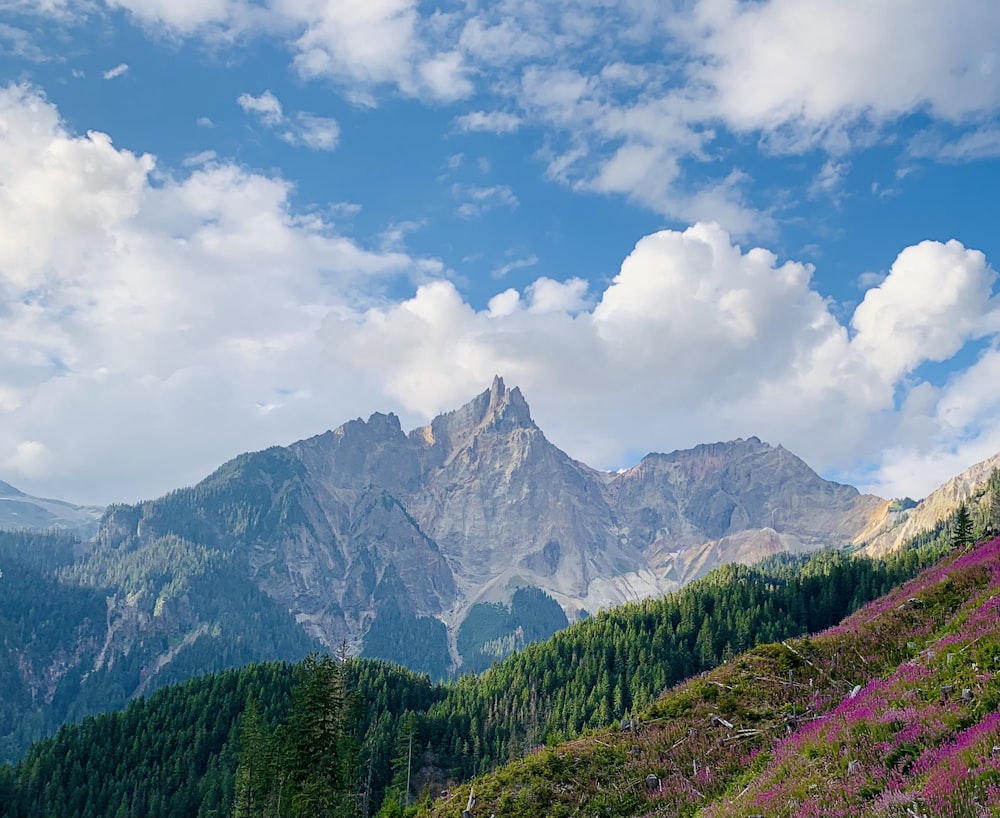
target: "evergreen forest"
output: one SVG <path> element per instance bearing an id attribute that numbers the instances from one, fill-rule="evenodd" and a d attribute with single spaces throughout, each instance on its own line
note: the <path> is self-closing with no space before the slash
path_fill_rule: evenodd
<path id="1" fill-rule="evenodd" d="M 300 663 L 268 662 L 205 676 L 137 698 L 122 711 L 88 717 L 33 745 L 18 764 L 0 767 L 0 818 L 100 818 L 104 816 L 177 818 L 252 815 L 299 816 L 396 815 L 460 783 L 544 745 L 551 745 L 624 720 L 652 703 L 666 689 L 756 645 L 826 628 L 900 583 L 934 560 L 941 548 L 923 546 L 882 563 L 837 552 L 771 558 L 758 566 L 724 566 L 676 593 L 597 614 L 512 655 L 486 671 L 443 684 L 381 660 L 312 655 Z"/>

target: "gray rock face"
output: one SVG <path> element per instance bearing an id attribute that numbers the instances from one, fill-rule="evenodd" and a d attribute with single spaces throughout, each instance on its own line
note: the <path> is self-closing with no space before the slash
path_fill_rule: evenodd
<path id="1" fill-rule="evenodd" d="M 533 421 L 524 396 L 497 377 L 490 388 L 464 406 L 406 434 L 395 415 L 376 414 L 290 446 L 238 458 L 195 487 L 134 509 L 119 508 L 105 519 L 102 537 L 136 540 L 172 534 L 231 552 L 264 591 L 289 609 L 307 631 L 332 647 L 344 638 L 358 640 L 370 624 L 381 587 L 403 594 L 408 611 L 442 619 L 453 633 L 474 603 L 509 600 L 516 586 L 532 585 L 548 592 L 572 614 L 672 590 L 724 561 L 753 561 L 772 553 L 845 545 L 866 528 L 885 501 L 821 479 L 793 454 L 753 438 L 646 457 L 636 467 L 615 475 L 593 470 L 552 445 Z"/>
<path id="2" fill-rule="evenodd" d="M 615 507 L 631 538 L 656 570 L 684 583 L 727 561 L 751 562 L 780 551 L 803 551 L 851 543 L 885 504 L 879 497 L 861 495 L 852 487 L 825 481 L 789 451 L 754 438 L 699 446 L 669 454 L 650 454 L 637 466 L 613 478 L 608 485 Z"/>
<path id="3" fill-rule="evenodd" d="M 987 482 L 995 470 L 1000 469 L 1000 453 L 972 466 L 944 483 L 914 507 L 900 511 L 892 511 L 887 502 L 882 513 L 872 528 L 859 537 L 865 553 L 872 556 L 880 557 L 899 550 L 912 538 L 931 531 L 942 521 L 950 517 L 964 502 L 972 508 L 978 507 L 983 500 Z"/>

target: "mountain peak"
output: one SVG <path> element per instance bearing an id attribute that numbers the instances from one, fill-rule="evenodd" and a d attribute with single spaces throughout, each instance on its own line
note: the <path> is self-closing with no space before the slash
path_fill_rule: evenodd
<path id="1" fill-rule="evenodd" d="M 488 395 L 488 402 L 481 422 L 485 423 L 490 419 L 507 421 L 513 425 L 534 428 L 535 426 L 530 414 L 530 409 L 519 388 L 507 389 L 502 378 L 497 375 L 494 379 L 489 391 L 483 395 Z"/>
<path id="2" fill-rule="evenodd" d="M 495 376 L 489 388 L 458 409 L 436 417 L 429 426 L 410 434 L 418 434 L 426 441 L 431 442 L 443 439 L 449 440 L 452 450 L 460 448 L 481 431 L 510 431 L 514 429 L 538 429 L 530 415 L 530 409 L 519 388 L 508 389 L 500 376 Z"/>

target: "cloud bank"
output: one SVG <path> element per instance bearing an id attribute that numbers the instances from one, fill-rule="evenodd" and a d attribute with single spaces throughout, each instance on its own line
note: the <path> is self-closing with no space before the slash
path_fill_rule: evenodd
<path id="1" fill-rule="evenodd" d="M 413 426 L 472 397 L 498 373 L 524 389 L 540 427 L 572 456 L 607 469 L 629 464 L 641 453 L 754 434 L 791 449 L 817 468 L 868 484 L 888 495 L 924 493 L 963 466 L 1000 450 L 1000 305 L 993 293 L 997 274 L 983 254 L 957 240 L 921 242 L 905 248 L 847 318 L 813 286 L 813 267 L 737 241 L 712 221 L 643 236 L 605 289 L 593 292 L 583 279 L 554 280 L 542 270 L 528 286 L 498 290 L 484 309 L 473 308 L 435 259 L 414 257 L 399 245 L 348 239 L 320 217 L 294 211 L 287 182 L 208 157 L 178 173 L 157 168 L 156 159 L 117 148 L 104 133 L 72 134 L 38 89 L 18 84 L 0 90 L 0 304 L 0 471 L 16 485 L 95 503 L 148 497 L 195 480 L 235 453 L 311 435 L 373 410 L 396 410 Z M 245 108 L 280 126 L 286 117 L 278 102 L 248 95 Z M 969 362 L 946 382 L 934 382 L 926 367 L 960 354 Z M 494 192 L 470 188 L 457 191 L 468 204 L 510 203 Z M 408 298 L 391 299 L 389 284 L 409 286 Z"/>

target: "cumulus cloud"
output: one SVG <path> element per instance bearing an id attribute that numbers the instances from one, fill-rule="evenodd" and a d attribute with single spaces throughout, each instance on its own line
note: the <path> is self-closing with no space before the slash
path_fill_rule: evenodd
<path id="1" fill-rule="evenodd" d="M 335 119 L 321 116 L 306 112 L 297 112 L 291 116 L 287 116 L 280 101 L 271 91 L 265 90 L 257 97 L 245 92 L 237 98 L 237 102 L 243 110 L 256 116 L 264 125 L 277 130 L 280 138 L 291 145 L 303 146 L 315 150 L 329 151 L 335 149 L 338 143 L 340 131 L 339 125 Z"/>
<path id="2" fill-rule="evenodd" d="M 640 238 L 603 292 L 572 276 L 561 281 L 543 271 L 529 285 L 497 291 L 482 309 L 472 305 L 435 259 L 416 259 L 405 252 L 399 225 L 369 247 L 341 235 L 319 216 L 293 210 L 288 183 L 213 158 L 179 172 L 156 168 L 155 158 L 116 147 L 106 134 L 70 134 L 53 106 L 31 87 L 13 86 L 0 90 L 0 224 L 0 462 L 10 482 L 83 501 L 137 499 L 195 480 L 234 453 L 313 434 L 374 409 L 397 410 L 412 426 L 481 392 L 496 373 L 523 387 L 541 428 L 570 454 L 600 467 L 625 466 L 634 453 L 754 434 L 787 446 L 820 470 L 849 470 L 868 463 L 869 485 L 911 495 L 950 475 L 957 460 L 1000 448 L 1000 310 L 992 292 L 997 276 L 983 254 L 958 242 L 923 242 L 904 249 L 847 320 L 813 285 L 813 267 L 737 241 L 714 222 Z M 984 348 L 974 366 L 941 384 L 922 375 L 924 363 L 950 359 L 974 342 Z M 513 192 L 469 186 L 457 189 L 461 202 L 514 206 Z M 390 299 L 386 282 L 402 278 L 417 289 L 401 300 Z"/>
<path id="3" fill-rule="evenodd" d="M 851 344 L 890 382 L 911 371 L 924 361 L 947 361 L 971 339 L 997 331 L 998 304 L 991 294 L 996 275 L 981 252 L 966 249 L 960 242 L 953 240 L 945 244 L 927 241 L 905 249 L 898 257 L 884 282 L 868 291 L 853 315 L 852 324 L 856 334 Z"/>
<path id="4" fill-rule="evenodd" d="M 932 439 L 958 440 L 971 431 L 985 450 L 1000 430 L 989 409 L 1000 400 L 994 381 L 970 377 L 983 394 L 974 413 L 983 430 L 964 419 L 949 430 L 945 421 L 949 396 L 969 387 L 957 384 L 942 391 L 885 362 L 928 360 L 946 353 L 952 340 L 936 340 L 934 325 L 943 318 L 941 309 L 929 301 L 908 304 L 910 332 L 872 346 L 866 308 L 856 316 L 855 325 L 865 328 L 852 336 L 811 283 L 812 266 L 796 262 L 779 263 L 773 253 L 761 248 L 742 250 L 718 225 L 701 224 L 682 232 L 662 231 L 640 240 L 609 287 L 589 304 L 584 282 L 539 279 L 522 293 L 511 287 L 493 297 L 484 311 L 473 310 L 449 281 L 427 284 L 404 303 L 328 319 L 328 337 L 341 365 L 381 372 L 386 389 L 408 409 L 426 416 L 451 407 L 479 389 L 497 371 L 523 387 L 544 430 L 575 456 L 606 468 L 622 465 L 629 452 L 674 447 L 755 434 L 787 446 L 821 469 L 852 468 L 883 450 L 919 443 L 915 451 L 927 453 Z M 961 279 L 957 289 L 973 291 L 991 274 L 974 252 L 951 244 L 924 243 L 901 253 L 891 275 L 909 277 L 917 264 L 928 277 Z M 907 475 L 911 494 L 949 475 L 942 460 L 937 469 Z M 973 325 L 995 317 L 994 308 L 959 299 Z M 903 307 L 904 291 L 891 284 L 871 296 L 885 306 Z M 889 472 L 867 476 L 874 488 L 899 489 L 903 482 Z M 969 267 L 968 276 L 954 272 L 955 265 Z M 900 390 L 907 397 L 901 408 L 895 403 Z"/>
<path id="5" fill-rule="evenodd" d="M 773 132 L 787 150 L 801 150 L 821 141 L 834 146 L 851 142 L 843 127 L 865 119 L 877 125 L 918 110 L 928 110 L 935 116 L 952 122 L 995 111 L 1000 103 L 1000 86 L 994 76 L 998 22 L 990 2 L 969 2 L 960 9 L 935 3 L 913 3 L 902 0 L 880 0 L 876 2 L 827 3 L 822 0 L 774 0 L 751 4 L 724 3 L 702 0 L 696 4 L 690 43 L 703 58 L 691 68 L 694 79 L 710 90 L 707 105 L 736 130 Z"/>
<path id="6" fill-rule="evenodd" d="M 436 24 L 443 16 L 422 17 L 416 0 L 372 0 L 363 4 L 351 0 L 272 0 L 271 7 L 279 19 L 300 31 L 291 43 L 294 67 L 306 79 L 320 78 L 337 82 L 355 102 L 364 105 L 376 105 L 376 92 L 384 85 L 409 96 L 448 101 L 466 97 L 473 89 L 462 53 L 435 34 Z"/>
<path id="7" fill-rule="evenodd" d="M 177 176 L 160 170 L 153 185 L 154 158 L 116 148 L 104 134 L 74 135 L 66 131 L 55 108 L 31 87 L 0 88 L 0 173 L 5 181 L 0 197 L 0 363 L 0 460 L 12 481 L 44 479 L 47 489 L 87 500 L 111 500 L 164 491 L 177 481 L 191 481 L 236 451 L 309 433 L 336 421 L 347 407 L 336 392 L 358 394 L 355 415 L 377 403 L 377 389 L 365 393 L 352 373 L 350 391 L 334 371 L 315 383 L 310 372 L 327 369 L 317 333 L 327 313 L 347 309 L 346 292 L 376 294 L 386 277 L 421 274 L 428 266 L 398 250 L 374 251 L 340 235 L 316 216 L 301 217 L 290 210 L 288 183 L 216 161 Z M 327 400 L 341 411 L 322 422 L 315 410 Z M 262 417 L 258 405 L 278 406 Z"/>

